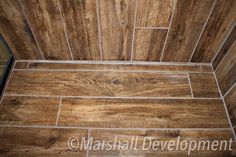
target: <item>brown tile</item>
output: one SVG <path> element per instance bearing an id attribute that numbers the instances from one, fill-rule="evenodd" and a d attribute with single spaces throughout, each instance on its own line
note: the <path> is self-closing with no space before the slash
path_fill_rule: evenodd
<path id="1" fill-rule="evenodd" d="M 221 141 L 229 141 L 233 136 L 231 131 L 224 131 L 208 130 L 204 131 L 198 130 L 169 130 L 155 131 L 145 130 L 141 131 L 129 130 L 91 130 L 90 137 L 93 137 L 94 141 L 98 140 L 99 142 L 103 140 L 108 141 L 113 144 L 112 147 L 115 145 L 115 150 L 105 151 L 107 150 L 92 150 L 88 153 L 91 157 L 114 156 L 137 156 L 154 157 L 158 156 L 165 157 L 189 157 L 187 156 L 196 157 L 208 157 L 212 156 L 216 157 L 228 157 L 232 154 L 228 146 L 226 151 L 220 150 L 215 151 L 207 150 L 196 150 L 191 152 L 189 156 L 187 153 L 189 152 L 174 149 L 172 151 L 167 148 L 161 150 L 160 145 L 155 147 L 160 149 L 156 150 L 152 150 L 152 148 L 145 150 L 142 149 L 143 147 L 148 148 L 148 146 L 151 142 L 147 139 L 151 139 L 152 142 L 157 141 L 173 141 L 177 144 L 178 135 L 180 139 L 180 142 L 185 140 L 189 143 L 193 140 L 197 142 L 202 140 L 213 142 L 214 140 Z M 119 143 L 114 141 L 121 141 L 124 147 L 124 142 L 128 141 L 130 147 L 131 145 L 132 137 L 134 140 L 132 149 L 126 150 L 118 150 L 119 146 Z M 134 150 L 135 146 L 136 138 L 138 135 L 136 151 Z M 106 149 L 109 149 L 109 146 L 105 146 Z M 145 140 L 146 137 L 146 142 L 144 142 Z M 174 147 L 176 148 L 176 144 Z M 199 147 L 202 148 L 204 147 Z M 229 147 L 229 143 L 228 144 Z"/>
<path id="2" fill-rule="evenodd" d="M 221 97 L 220 96 L 219 89 L 218 89 L 216 81 L 214 77 L 213 72 L 212 74 L 200 73 L 190 73 L 189 75 L 192 88 L 194 98 L 195 97 L 213 98 Z"/>
<path id="3" fill-rule="evenodd" d="M 160 59 L 164 44 L 167 32 L 167 30 L 149 29 L 136 29 L 135 32 L 135 37 L 133 55 L 133 60 L 136 61 L 160 61 Z"/>
<path id="4" fill-rule="evenodd" d="M 137 13 L 136 22 L 136 26 L 143 27 L 168 27 L 171 17 L 173 9 L 173 6 L 175 2 L 175 0 L 138 0 L 137 7 Z"/>
<path id="5" fill-rule="evenodd" d="M 29 62 L 16 62 L 14 69 L 27 69 L 28 63 Z"/>
<path id="6" fill-rule="evenodd" d="M 178 99 L 180 100 L 172 99 L 165 99 L 167 100 L 159 99 L 152 100 L 148 99 L 78 99 L 68 98 L 62 100 L 61 113 L 60 111 L 59 124 L 61 126 L 68 126 L 91 127 L 120 128 L 225 128 L 229 127 L 228 121 L 223 104 L 221 100 L 211 99 L 197 99 L 193 100 L 189 99 Z"/>
<path id="7" fill-rule="evenodd" d="M 227 109 L 229 113 L 230 118 L 233 126 L 235 126 L 236 124 L 236 85 L 234 85 L 234 86 L 224 98 L 227 108 Z"/>
<path id="8" fill-rule="evenodd" d="M 68 142 L 71 137 L 76 137 L 80 140 L 84 136 L 86 140 L 88 136 L 87 130 L 71 129 L 57 129 L 35 128 L 5 128 L 5 133 L 0 141 L 0 148 L 3 147 L 5 148 L 0 152 L 0 156 L 3 155 L 8 156 L 27 157 L 38 156 L 36 157 L 42 156 L 47 157 L 58 156 L 63 157 L 67 156 L 80 157 L 86 157 L 86 151 L 84 150 L 71 151 L 68 147 Z"/>
<path id="9" fill-rule="evenodd" d="M 87 71 L 14 71 L 11 77 L 8 87 L 6 91 L 7 94 L 22 94 L 51 95 L 74 96 L 125 96 L 123 97 L 131 96 L 138 97 L 136 96 L 153 97 L 191 97 L 191 94 L 187 74 L 160 74 L 156 73 L 136 72 L 127 72 Z"/>
<path id="10" fill-rule="evenodd" d="M 53 125 L 53 127 L 56 123 L 56 119 L 59 105 L 59 99 L 57 98 L 49 98 L 29 97 L 10 97 L 6 96 L 8 97 L 4 97 L 2 102 L 0 106 L 0 124 L 3 125 Z"/>

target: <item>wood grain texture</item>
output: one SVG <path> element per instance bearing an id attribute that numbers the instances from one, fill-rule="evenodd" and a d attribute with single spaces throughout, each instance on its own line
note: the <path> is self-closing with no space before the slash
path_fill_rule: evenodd
<path id="1" fill-rule="evenodd" d="M 163 150 L 157 146 L 158 150 L 147 149 L 146 151 L 142 149 L 145 137 L 153 140 L 151 142 L 158 141 L 169 141 L 173 140 L 176 144 L 178 136 L 181 136 L 181 141 L 185 140 L 189 142 L 193 140 L 197 142 L 203 140 L 207 141 L 211 141 L 211 142 L 215 140 L 220 141 L 224 140 L 229 141 L 233 136 L 231 131 L 219 131 L 209 130 L 205 131 L 195 130 L 167 130 L 159 131 L 141 130 L 143 131 L 137 130 L 138 131 L 132 130 L 91 130 L 91 136 L 96 140 L 111 140 L 115 144 L 115 138 L 123 143 L 127 141 L 131 144 L 132 139 L 138 136 L 137 145 L 137 150 L 131 149 L 133 150 L 125 150 L 121 151 L 117 150 L 105 151 L 96 151 L 94 150 L 89 152 L 89 156 L 94 157 L 102 157 L 106 156 L 113 157 L 123 156 L 152 157 L 160 156 L 163 157 L 214 157 L 230 157 L 232 152 L 228 149 L 224 151 L 220 150 L 215 151 L 199 150 L 192 151 L 190 155 L 187 154 L 187 151 L 183 151 L 177 150 L 168 151 L 167 148 Z M 146 140 L 145 148 L 148 148 L 149 142 L 151 141 Z M 120 145 L 117 143 L 116 148 Z M 104 147 L 108 148 L 107 146 Z"/>
<path id="2" fill-rule="evenodd" d="M 27 69 L 28 63 L 29 62 L 16 62 L 14 68 L 15 69 Z"/>
<path id="3" fill-rule="evenodd" d="M 130 60 L 132 43 L 132 38 L 134 22 L 135 6 L 135 0 L 116 0 L 112 1 L 104 0 L 99 0 L 99 14 L 100 18 L 101 36 L 102 50 L 103 56 L 103 60 Z"/>
<path id="4" fill-rule="evenodd" d="M 236 1 L 234 0 L 229 0 L 221 1 L 223 0 L 218 0 L 209 19 L 209 20 L 203 33 L 200 40 L 192 59 L 192 62 L 212 62 L 213 58 L 214 57 L 216 52 L 218 52 L 219 47 L 223 41 L 236 19 Z"/>
<path id="5" fill-rule="evenodd" d="M 167 40 L 166 46 L 164 51 L 162 60 L 168 62 L 168 61 L 175 62 L 188 62 L 196 45 L 201 32 L 209 14 L 214 2 L 214 0 L 178 0 L 176 6 L 174 15 L 169 34 Z"/>
<path id="6" fill-rule="evenodd" d="M 119 128 L 225 128 L 229 127 L 223 104 L 221 100 L 213 99 L 208 99 L 204 100 L 198 99 L 193 100 L 189 99 L 181 99 L 177 100 L 173 99 L 157 99 L 153 100 L 147 99 L 78 99 L 68 98 L 62 100 L 61 113 L 60 111 L 59 124 L 61 126 L 69 126 L 92 127 Z"/>
<path id="7" fill-rule="evenodd" d="M 236 39 L 236 27 L 235 25 L 232 31 L 227 39 L 221 48 L 212 64 L 214 69 L 216 69 L 219 64 L 224 57 L 227 53 L 235 41 Z"/>
<path id="8" fill-rule="evenodd" d="M 234 86 L 224 98 L 229 114 L 231 121 L 233 126 L 236 126 L 236 85 L 234 85 Z"/>
<path id="9" fill-rule="evenodd" d="M 30 23 L 32 30 L 34 33 L 40 47 L 44 55 L 45 59 L 52 60 L 57 60 L 61 59 L 63 60 L 67 60 L 71 59 L 71 58 L 68 45 L 66 38 L 60 13 L 58 6 L 58 1 L 54 0 L 39 0 L 41 1 L 33 0 L 30 1 L 26 0 L 19 0 L 22 4 L 23 8 Z"/>
<path id="10" fill-rule="evenodd" d="M 80 140 L 83 136 L 87 141 L 88 132 L 87 130 L 73 129 L 57 129 L 35 128 L 4 128 L 4 134 L 0 141 L 0 146 L 4 147 L 3 151 L 0 152 L 0 156 L 4 156 L 11 157 L 9 156 L 26 157 L 30 157 L 34 156 L 39 157 L 43 157 L 41 156 L 47 157 L 58 156 L 63 157 L 67 156 L 78 157 L 86 157 L 86 151 L 84 150 L 70 151 L 68 147 L 68 141 L 71 136 L 76 137 Z"/>
<path id="11" fill-rule="evenodd" d="M 135 33 L 133 56 L 133 60 L 136 61 L 160 61 L 160 59 L 164 44 L 167 32 L 167 30 L 149 29 L 137 29 L 136 28 Z"/>
<path id="12" fill-rule="evenodd" d="M 57 98 L 46 98 L 26 97 L 4 97 L 2 102 L 0 106 L 0 124 L 3 125 L 49 125 L 54 126 L 56 123 L 56 118 L 58 110 L 59 103 L 59 99 Z"/>
<path id="13" fill-rule="evenodd" d="M 176 97 L 191 97 L 191 95 L 187 75 L 185 74 L 160 74 L 156 73 L 134 72 L 123 72 L 91 71 L 33 71 L 24 71 L 14 71 L 11 77 L 9 85 L 5 93 L 12 94 L 34 94 L 43 95 L 86 96 L 125 96 L 123 97 L 131 96 L 138 97 L 136 96 L 159 97 L 167 97 L 171 96 Z"/>
<path id="14" fill-rule="evenodd" d="M 173 9 L 173 6 L 175 2 L 175 0 L 138 0 L 137 3 L 137 9 L 136 26 L 141 27 L 168 27 L 171 17 Z"/>
<path id="15" fill-rule="evenodd" d="M 0 0 L 0 31 L 9 46 L 14 54 L 15 59 L 23 59 L 21 60 L 27 59 L 31 59 L 33 60 L 38 59 L 42 59 L 42 57 L 36 43 L 32 33 L 23 14 L 21 10 L 21 8 L 17 0 L 9 0 L 11 1 Z"/>
<path id="16" fill-rule="evenodd" d="M 236 41 L 234 41 L 234 42 L 227 54 L 220 63 L 217 67 L 216 71 L 215 69 L 217 80 L 218 78 L 219 85 L 221 89 L 222 94 L 224 95 L 236 81 L 236 47 Z"/>
<path id="17" fill-rule="evenodd" d="M 124 71 L 158 71 L 174 72 L 212 72 L 212 70 L 211 66 L 205 65 L 177 65 L 179 64 L 173 65 L 169 64 L 163 65 L 154 65 L 142 64 L 144 65 L 136 64 L 126 64 L 128 65 L 120 64 L 76 64 L 56 63 L 43 63 L 31 62 L 29 65 L 29 69 L 53 69 L 58 70 L 62 69 L 67 70 L 101 70 Z"/>
<path id="18" fill-rule="evenodd" d="M 2 40 L 0 42 L 0 61 L 7 61 L 9 59 L 10 55 L 10 53 L 6 47 L 6 44 L 5 46 Z"/>
<path id="19" fill-rule="evenodd" d="M 191 85 L 193 93 L 193 96 L 196 97 L 220 98 L 220 95 L 218 87 L 215 79 L 213 73 L 211 74 L 202 73 L 196 74 L 190 73 L 192 74 L 189 74 Z"/>
<path id="20" fill-rule="evenodd" d="M 96 8 L 96 0 L 70 0 L 66 1 L 64 0 L 60 0 L 60 6 L 65 23 L 66 29 L 68 35 L 68 39 L 70 44 L 73 57 L 74 60 L 101 60 L 99 45 L 98 23 L 97 19 Z"/>

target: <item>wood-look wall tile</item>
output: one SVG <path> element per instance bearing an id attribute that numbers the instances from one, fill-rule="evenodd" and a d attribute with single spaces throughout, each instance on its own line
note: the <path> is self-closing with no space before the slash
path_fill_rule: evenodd
<path id="1" fill-rule="evenodd" d="M 134 22 L 135 6 L 135 0 L 99 0 L 99 14 L 100 18 L 101 36 L 102 51 L 103 55 L 103 60 L 130 60 L 131 54 L 132 41 L 133 31 Z"/>
<path id="2" fill-rule="evenodd" d="M 14 68 L 15 69 L 27 69 L 27 67 L 29 63 L 27 62 L 16 62 Z"/>
<path id="3" fill-rule="evenodd" d="M 236 39 L 236 27 L 235 25 L 232 31 L 227 39 L 221 48 L 212 64 L 214 69 L 216 69 L 219 64 L 224 57 L 227 53 L 228 51 L 231 47 L 235 41 Z"/>
<path id="4" fill-rule="evenodd" d="M 224 95 L 236 81 L 236 46 L 236 41 L 234 41 L 234 42 L 229 50 L 227 54 L 222 60 L 217 67 L 215 73 L 216 71 L 216 74 L 222 94 Z"/>
<path id="5" fill-rule="evenodd" d="M 135 72 L 129 72 L 85 71 L 31 71 L 26 70 L 24 71 L 14 71 L 12 74 L 11 79 L 6 90 L 6 93 L 11 94 L 24 94 L 64 96 L 104 96 L 145 97 L 191 97 L 187 74 L 161 74 L 157 73 Z"/>
<path id="6" fill-rule="evenodd" d="M 190 155 L 186 154 L 189 152 L 174 149 L 174 150 L 163 149 L 160 145 L 156 147 L 154 145 L 154 141 L 162 142 L 169 141 L 173 141 L 177 144 L 178 135 L 180 137 L 180 141 L 186 140 L 189 144 L 192 141 L 200 142 L 201 141 L 211 141 L 209 142 L 218 141 L 225 141 L 229 142 L 230 140 L 234 138 L 231 131 L 227 130 L 204 130 L 206 131 L 200 130 L 163 130 L 159 131 L 143 130 L 91 130 L 90 134 L 94 141 L 98 140 L 99 141 L 111 141 L 112 144 L 115 143 L 115 139 L 123 144 L 128 141 L 131 147 L 132 140 L 133 138 L 133 149 L 119 150 L 117 149 L 119 144 L 116 145 L 116 149 L 108 151 L 102 150 L 95 150 L 89 151 L 89 157 L 102 157 L 106 156 L 115 157 L 122 156 L 129 157 L 134 156 L 141 157 L 155 157 L 159 156 L 164 157 L 185 157 L 189 156 L 194 157 L 208 157 L 212 156 L 217 157 L 227 157 L 231 156 L 231 151 L 228 146 L 227 150 L 219 150 L 215 151 L 207 150 L 195 150 L 190 153 Z M 147 148 L 148 147 L 152 140 L 154 147 Z M 110 149 L 107 144 L 104 149 Z M 147 150 L 142 149 L 144 145 Z M 137 136 L 137 146 L 135 144 Z M 155 150 L 151 148 L 158 148 L 158 150 Z M 200 149 L 204 148 L 201 145 Z M 151 138 L 151 141 L 147 140 Z M 135 145 L 137 149 L 135 151 Z M 229 146 L 229 143 L 226 144 Z M 146 138 L 146 140 L 143 139 Z"/>
<path id="7" fill-rule="evenodd" d="M 70 53 L 63 25 L 62 20 L 58 6 L 58 1 L 54 0 L 38 0 L 40 1 L 34 0 L 20 0 L 22 4 L 24 10 L 31 26 L 32 30 L 34 33 L 40 47 L 41 48 L 44 55 L 45 59 L 52 60 L 67 60 L 71 59 Z"/>
<path id="8" fill-rule="evenodd" d="M 36 42 L 24 16 L 20 6 L 17 0 L 10 0 L 8 1 L 4 0 L 0 0 L 0 13 L 1 19 L 0 17 L 0 22 L 1 28 L 0 26 L 0 31 L 13 53 L 15 58 L 18 59 L 25 60 L 29 59 L 31 60 L 42 59 L 41 53 L 40 52 L 37 46 Z"/>
<path id="9" fill-rule="evenodd" d="M 133 54 L 133 58 L 131 58 L 135 61 L 160 61 L 160 59 L 164 44 L 167 32 L 167 30 L 149 29 L 136 29 L 135 32 L 134 47 Z"/>
<path id="10" fill-rule="evenodd" d="M 236 1 L 234 0 L 217 0 L 214 8 L 208 22 L 199 42 L 192 59 L 192 62 L 212 62 L 212 61 L 220 46 L 229 31 L 236 19 Z"/>
<path id="11" fill-rule="evenodd" d="M 43 128 L 20 128 L 10 127 L 8 128 L 4 128 L 4 134 L 0 141 L 0 147 L 1 145 L 5 148 L 0 153 L 0 155 L 4 155 L 10 157 L 10 156 L 25 157 L 50 157 L 55 156 L 66 157 L 64 156 L 71 157 L 86 157 L 86 150 L 81 150 L 71 151 L 68 146 L 68 142 L 71 137 L 77 137 L 80 141 L 83 137 L 87 141 L 88 134 L 88 130 L 74 129 L 61 129 L 57 128 L 53 129 Z"/>
<path id="12" fill-rule="evenodd" d="M 137 12 L 136 23 L 135 25 L 139 27 L 168 27 L 171 17 L 175 0 L 138 0 L 137 3 Z"/>
<path id="13" fill-rule="evenodd" d="M 216 98 L 220 98 L 220 95 L 218 87 L 214 76 L 212 72 L 212 74 L 204 73 L 191 73 L 189 74 L 192 90 L 194 98 L 195 97 L 199 97 Z"/>
<path id="14" fill-rule="evenodd" d="M 62 100 L 61 110 L 59 120 L 59 126 L 74 126 L 85 127 L 120 128 L 225 128 L 229 127 L 228 121 L 222 101 L 219 99 L 175 99 L 85 99 L 67 98 Z"/>
<path id="15" fill-rule="evenodd" d="M 224 98 L 229 114 L 231 121 L 233 126 L 236 126 L 236 85 L 234 85 L 234 86 Z"/>
<path id="16" fill-rule="evenodd" d="M 176 6 L 174 15 L 170 30 L 167 41 L 162 60 L 168 62 L 168 61 L 173 62 L 188 62 L 197 43 L 197 41 L 203 28 L 212 7 L 214 2 L 214 0 L 178 0 Z"/>
<path id="17" fill-rule="evenodd" d="M 8 97 L 4 97 L 0 107 L 0 124 L 3 125 L 49 125 L 53 126 L 56 124 L 56 120 L 59 104 L 59 98 L 55 98 L 25 97 L 10 97 L 6 96 Z"/>
<path id="18" fill-rule="evenodd" d="M 60 6 L 66 29 L 68 35 L 68 39 L 70 44 L 73 57 L 74 60 L 100 60 L 101 58 L 100 53 L 99 42 L 98 25 L 96 9 L 96 0 L 64 0 L 60 0 Z"/>

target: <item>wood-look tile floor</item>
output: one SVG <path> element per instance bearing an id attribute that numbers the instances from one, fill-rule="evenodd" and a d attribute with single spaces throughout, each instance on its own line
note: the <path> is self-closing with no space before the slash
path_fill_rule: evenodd
<path id="1" fill-rule="evenodd" d="M 179 157 L 188 156 L 186 152 L 180 151 L 171 152 L 165 151 L 158 152 L 137 150 L 138 151 L 88 151 L 84 150 L 76 151 L 70 151 L 67 146 L 68 139 L 73 136 L 79 137 L 93 138 L 99 140 L 111 139 L 116 136 L 123 140 L 129 139 L 133 136 L 147 136 L 152 138 L 157 137 L 167 140 L 175 139 L 178 135 L 187 140 L 195 139 L 197 140 L 204 139 L 213 141 L 219 139 L 227 140 L 234 137 L 228 119 L 211 66 L 205 65 L 186 65 L 182 64 L 170 65 L 139 65 L 129 64 L 125 65 L 119 64 L 73 64 L 21 62 L 17 62 L 12 73 L 0 105 L 0 156 L 96 156 L 154 156 Z M 232 151 L 194 151 L 191 156 L 232 156 Z"/>

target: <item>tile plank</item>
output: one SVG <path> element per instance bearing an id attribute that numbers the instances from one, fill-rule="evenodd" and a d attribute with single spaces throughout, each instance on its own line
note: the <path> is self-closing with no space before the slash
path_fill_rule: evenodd
<path id="1" fill-rule="evenodd" d="M 160 61 L 160 59 L 166 36 L 167 32 L 167 30 L 149 29 L 136 29 L 135 32 L 135 37 L 133 55 L 133 60 L 136 61 Z"/>
<path id="2" fill-rule="evenodd" d="M 54 98 L 24 97 L 4 97 L 2 102 L 0 106 L 0 124 L 3 125 L 49 125 L 54 126 L 56 123 L 56 119 L 58 110 L 59 102 L 59 98 Z"/>
<path id="3" fill-rule="evenodd" d="M 236 85 L 234 85 L 234 86 L 224 98 L 229 114 L 231 121 L 233 126 L 236 126 Z"/>
<path id="4" fill-rule="evenodd" d="M 174 15 L 169 34 L 167 40 L 166 46 L 164 51 L 162 61 L 171 62 L 188 62 L 197 43 L 197 41 L 203 28 L 205 21 L 206 21 L 214 2 L 214 0 L 178 0 L 176 6 Z"/>
<path id="5" fill-rule="evenodd" d="M 228 121 L 222 101 L 219 99 L 172 99 L 102 99 L 86 99 L 66 98 L 62 100 L 61 113 L 59 119 L 59 126 L 74 126 L 85 127 L 120 128 L 225 128 L 229 127 Z"/>
<path id="6" fill-rule="evenodd" d="M 191 97 L 191 94 L 187 74 L 161 74 L 157 73 L 137 72 L 124 72 L 90 71 L 43 71 L 28 70 L 24 71 L 14 71 L 11 77 L 10 82 L 6 91 L 7 94 L 31 94 L 35 95 L 74 96 L 123 96 L 125 97 L 130 96 L 139 97 L 137 96 L 150 97 Z"/>
<path id="7" fill-rule="evenodd" d="M 27 69 L 28 63 L 29 62 L 16 62 L 14 69 Z"/>

